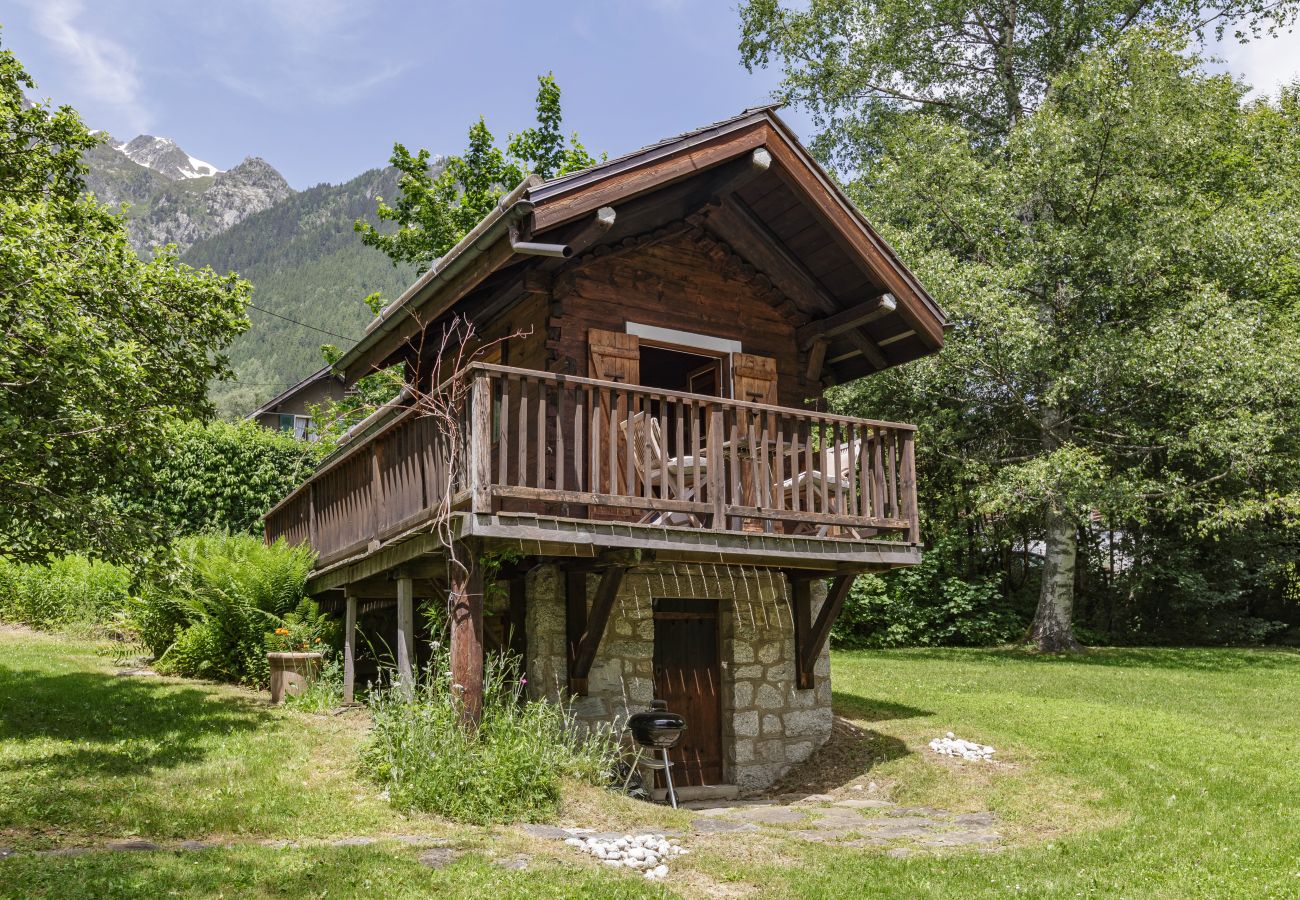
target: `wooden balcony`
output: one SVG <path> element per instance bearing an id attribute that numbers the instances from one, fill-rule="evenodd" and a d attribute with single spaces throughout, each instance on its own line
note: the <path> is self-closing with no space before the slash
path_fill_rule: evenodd
<path id="1" fill-rule="evenodd" d="M 904 565 L 919 560 L 913 426 L 477 363 L 465 375 L 470 381 L 458 448 L 433 419 L 407 408 L 358 437 L 265 516 L 267 539 L 310 544 L 318 554 L 317 573 L 418 537 L 414 545 L 433 551 L 428 525 L 447 514 L 457 521 L 456 534 L 519 544 L 530 552 L 577 556 L 604 547 L 642 548 L 677 558 L 846 570 Z"/>

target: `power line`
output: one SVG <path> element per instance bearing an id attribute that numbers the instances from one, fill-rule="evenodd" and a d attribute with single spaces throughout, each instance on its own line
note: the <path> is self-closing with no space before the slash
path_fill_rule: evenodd
<path id="1" fill-rule="evenodd" d="M 355 343 L 358 339 L 354 337 L 350 337 L 326 330 L 297 320 L 255 305 L 249 302 L 248 306 L 251 308 L 299 326 L 310 329 L 329 336 Z"/>

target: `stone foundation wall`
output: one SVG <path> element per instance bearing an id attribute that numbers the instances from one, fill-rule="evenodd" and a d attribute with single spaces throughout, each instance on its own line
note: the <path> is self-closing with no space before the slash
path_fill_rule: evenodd
<path id="1" fill-rule="evenodd" d="M 725 780 L 748 790 L 769 786 L 792 765 L 805 759 L 830 736 L 832 715 L 828 651 L 824 650 L 816 663 L 813 690 L 795 688 L 793 622 L 788 598 L 790 586 L 782 574 L 773 570 L 708 565 L 666 564 L 634 568 L 626 574 L 588 680 L 588 696 L 576 699 L 573 709 L 580 720 L 594 725 L 609 723 L 646 708 L 653 697 L 654 620 L 652 607 L 656 598 L 717 599 L 721 637 L 722 729 Z M 527 586 L 527 679 L 531 697 L 557 699 L 567 692 L 564 574 L 555 565 L 542 565 L 529 572 Z M 825 584 L 816 582 L 812 594 L 814 618 L 825 597 Z M 599 575 L 590 575 L 587 596 L 594 597 Z"/>

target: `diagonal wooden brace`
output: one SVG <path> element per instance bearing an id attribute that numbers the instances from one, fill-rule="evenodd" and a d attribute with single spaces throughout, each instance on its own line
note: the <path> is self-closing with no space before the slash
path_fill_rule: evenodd
<path id="1" fill-rule="evenodd" d="M 795 631 L 794 637 L 796 670 L 796 685 L 798 689 L 812 689 L 814 685 L 814 672 L 816 661 L 829 636 L 831 629 L 843 606 L 856 575 L 840 575 L 833 580 L 815 622 L 811 618 L 811 577 L 791 573 L 791 600 Z"/>
<path id="2" fill-rule="evenodd" d="M 606 628 L 617 595 L 628 565 L 612 565 L 603 569 L 590 612 L 586 608 L 586 576 L 579 572 L 570 572 L 566 578 L 569 642 L 569 688 L 571 693 L 582 696 L 587 695 L 587 678 Z"/>

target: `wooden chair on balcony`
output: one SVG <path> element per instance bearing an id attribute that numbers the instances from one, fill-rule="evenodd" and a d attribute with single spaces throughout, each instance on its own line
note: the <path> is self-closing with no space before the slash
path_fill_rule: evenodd
<path id="1" fill-rule="evenodd" d="M 649 494 L 662 498 L 691 501 L 698 499 L 703 485 L 695 482 L 697 471 L 701 480 L 705 480 L 707 471 L 707 459 L 703 456 L 666 457 L 662 432 L 658 420 L 643 411 L 632 415 L 620 425 L 625 445 L 630 448 L 637 482 L 636 493 L 643 496 L 647 493 L 645 481 L 649 482 Z M 704 526 L 699 517 L 694 513 L 652 510 L 639 520 L 639 524 L 656 524 Z M 683 486 L 679 494 L 678 489 L 679 472 Z"/>
<path id="2" fill-rule="evenodd" d="M 777 492 L 783 494 L 786 509 L 800 508 L 806 511 L 818 511 L 834 514 L 840 513 L 838 498 L 851 496 L 855 465 L 864 449 L 860 438 L 824 449 L 819 455 L 819 469 L 800 471 L 776 487 Z M 795 530 L 795 534 L 814 534 L 820 537 L 835 535 L 843 531 L 860 540 L 863 536 L 858 529 L 842 526 L 799 523 Z M 807 506 L 810 483 L 813 506 L 810 510 Z M 826 498 L 825 508 L 822 503 L 823 487 Z"/>

